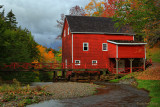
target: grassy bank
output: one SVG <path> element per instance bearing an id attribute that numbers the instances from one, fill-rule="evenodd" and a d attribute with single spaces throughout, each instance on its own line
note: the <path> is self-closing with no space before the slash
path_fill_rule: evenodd
<path id="1" fill-rule="evenodd" d="M 8 107 L 15 106 L 22 107 L 26 105 L 39 102 L 45 99 L 46 98 L 48 98 L 52 96 L 52 94 L 48 92 L 45 91 L 45 87 L 38 87 L 38 86 L 34 88 L 31 88 L 29 85 L 22 87 L 19 82 L 15 79 L 13 80 L 13 84 L 4 84 L 0 85 L 0 106 L 4 107 Z"/>
<path id="2" fill-rule="evenodd" d="M 151 58 L 153 62 L 160 62 L 160 48 L 156 47 L 152 47 L 154 48 L 147 48 L 147 53 L 146 51 L 147 59 L 150 59 Z"/>
<path id="3" fill-rule="evenodd" d="M 160 107 L 160 80 L 137 80 L 138 84 L 138 88 L 143 88 L 149 91 L 149 95 L 151 98 L 151 100 L 148 107 Z"/>

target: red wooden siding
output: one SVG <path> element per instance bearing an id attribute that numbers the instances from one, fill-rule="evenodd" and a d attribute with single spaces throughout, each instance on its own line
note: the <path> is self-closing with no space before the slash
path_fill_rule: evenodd
<path id="1" fill-rule="evenodd" d="M 92 60 L 97 60 L 97 65 L 94 65 L 98 68 L 102 68 L 106 67 L 106 63 L 108 67 L 109 64 L 108 51 L 102 51 L 102 43 L 107 43 L 107 40 L 124 40 L 124 38 L 127 40 L 133 40 L 133 36 L 116 35 L 112 35 L 96 34 L 73 34 L 73 62 L 75 62 L 75 60 L 80 60 L 81 62 L 81 66 L 84 66 L 84 64 L 90 65 L 92 64 Z M 83 43 L 85 42 L 89 43 L 89 50 L 87 51 L 83 51 Z M 88 68 L 92 67 L 90 66 L 88 67 L 86 68 Z M 75 66 L 78 67 L 79 67 L 79 65 Z"/>
<path id="2" fill-rule="evenodd" d="M 66 20 L 65 23 L 62 35 L 62 62 L 65 63 L 65 59 L 67 59 L 67 63 L 68 65 L 72 63 L 72 39 L 71 34 L 70 32 L 68 36 L 68 24 Z M 64 36 L 64 29 L 66 33 L 66 34 L 65 38 Z"/>
<path id="3" fill-rule="evenodd" d="M 145 45 L 118 45 L 118 58 L 145 58 Z"/>
<path id="4" fill-rule="evenodd" d="M 113 44 L 108 42 L 108 49 L 109 53 L 108 51 L 108 57 L 111 58 L 116 58 L 116 44 Z"/>

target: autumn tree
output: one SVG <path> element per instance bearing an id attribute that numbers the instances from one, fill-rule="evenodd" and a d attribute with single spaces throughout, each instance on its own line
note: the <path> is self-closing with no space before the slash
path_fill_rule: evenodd
<path id="1" fill-rule="evenodd" d="M 116 20 L 120 20 L 120 21 L 117 25 L 119 26 L 127 24 L 130 24 L 132 27 L 134 31 L 137 35 L 137 38 L 139 41 L 141 37 L 142 38 L 146 38 L 150 45 L 150 41 L 153 46 L 156 42 L 157 43 L 160 38 L 159 34 L 160 22 L 160 5 L 159 0 L 119 0 L 121 1 L 116 4 L 117 8 L 117 10 L 114 16 L 115 21 Z M 141 39 L 142 40 L 144 39 Z"/>
<path id="2" fill-rule="evenodd" d="M 117 11 L 116 3 L 120 2 L 118 1 L 120 0 L 108 0 L 108 1 L 104 3 L 104 10 L 101 16 L 106 17 L 113 17 L 115 14 L 116 9 Z"/>
<path id="3" fill-rule="evenodd" d="M 40 54 L 40 58 L 39 62 L 52 63 L 56 61 L 54 57 L 55 57 L 53 52 L 52 51 L 52 50 L 47 51 L 48 49 L 47 48 L 42 46 L 43 45 L 38 45 L 37 48 L 39 50 Z M 36 62 L 35 60 L 34 62 Z"/>
<path id="4" fill-rule="evenodd" d="M 87 14 L 85 15 L 89 16 L 93 16 L 106 17 L 113 17 L 113 16 L 115 13 L 116 7 L 115 3 L 119 1 L 120 0 L 103 0 L 99 1 L 95 0 L 91 0 L 91 2 L 87 3 L 89 4 L 85 6 L 85 9 Z"/>
<path id="5" fill-rule="evenodd" d="M 77 5 L 73 7 L 69 10 L 69 15 L 82 16 L 86 15 L 85 14 L 85 10 L 81 7 Z M 61 14 L 61 16 L 60 20 L 57 20 L 57 27 L 61 29 L 63 28 L 64 21 L 65 19 L 65 15 L 63 14 Z M 61 35 L 59 35 L 58 34 L 57 39 L 61 38 Z"/>
<path id="6" fill-rule="evenodd" d="M 89 2 L 89 4 L 85 6 L 86 15 L 89 16 L 101 16 L 104 11 L 105 5 L 103 5 L 107 2 L 103 1 L 91 0 L 91 2 Z"/>
<path id="7" fill-rule="evenodd" d="M 57 20 L 57 27 L 61 29 L 63 28 L 64 18 L 65 20 L 65 15 L 63 14 L 61 14 L 61 16 L 60 20 Z"/>
<path id="8" fill-rule="evenodd" d="M 60 50 L 56 52 L 55 57 L 57 63 L 62 63 L 62 47 L 61 47 L 58 49 Z"/>
<path id="9" fill-rule="evenodd" d="M 72 7 L 69 12 L 70 15 L 80 16 L 84 16 L 85 14 L 85 12 L 83 8 L 77 5 L 73 7 Z"/>

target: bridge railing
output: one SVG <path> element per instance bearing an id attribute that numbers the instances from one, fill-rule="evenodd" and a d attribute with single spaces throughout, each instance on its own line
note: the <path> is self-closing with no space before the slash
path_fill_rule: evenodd
<path id="1" fill-rule="evenodd" d="M 14 63 L 6 64 L 0 64 L 0 70 L 9 69 L 17 70 L 18 69 L 27 69 L 25 70 L 32 69 L 61 69 L 62 65 L 61 63 L 24 63 L 12 62 Z"/>
<path id="2" fill-rule="evenodd" d="M 105 69 L 109 67 L 105 64 L 104 63 L 102 64 L 99 63 L 99 64 L 86 63 L 82 64 L 84 63 L 78 64 L 74 63 L 70 64 L 60 63 L 26 63 L 12 62 L 14 63 L 7 64 L 3 63 L 5 64 L 0 64 L 0 68 L 1 70 L 6 69 L 15 69 L 13 70 L 20 69 Z"/>

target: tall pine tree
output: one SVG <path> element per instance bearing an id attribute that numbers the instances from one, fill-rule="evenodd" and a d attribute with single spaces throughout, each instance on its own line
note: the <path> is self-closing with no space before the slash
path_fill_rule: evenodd
<path id="1" fill-rule="evenodd" d="M 7 14 L 6 19 L 7 25 L 9 29 L 16 29 L 17 27 L 17 23 L 19 22 L 16 22 L 16 18 L 12 11 L 12 10 Z"/>

